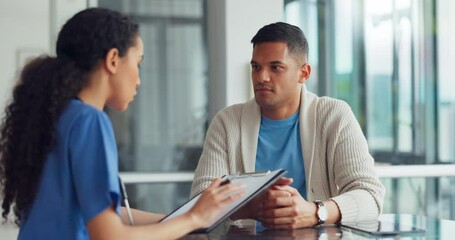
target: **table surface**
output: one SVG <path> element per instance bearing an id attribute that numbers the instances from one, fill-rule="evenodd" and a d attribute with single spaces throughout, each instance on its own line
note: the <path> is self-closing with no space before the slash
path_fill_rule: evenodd
<path id="1" fill-rule="evenodd" d="M 455 239 L 455 221 L 450 220 L 429 218 L 421 216 L 417 216 L 404 214 L 382 214 L 379 219 L 383 221 L 394 222 L 409 226 L 413 226 L 427 231 L 423 233 L 412 233 L 393 235 L 383 237 L 371 235 L 355 230 L 349 228 L 332 225 L 328 225 L 317 228 L 304 228 L 293 230 L 273 230 L 269 229 L 257 231 L 255 227 L 251 225 L 245 226 L 240 226 L 230 225 L 226 222 L 221 224 L 207 234 L 191 234 L 184 237 L 185 240 L 200 239 L 209 239 L 213 240 L 224 239 L 309 239 L 411 239 L 422 240 L 426 239 L 443 240 Z"/>

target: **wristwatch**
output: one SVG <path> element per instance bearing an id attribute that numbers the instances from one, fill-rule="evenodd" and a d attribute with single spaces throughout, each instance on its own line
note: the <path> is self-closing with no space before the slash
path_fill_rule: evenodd
<path id="1" fill-rule="evenodd" d="M 318 218 L 318 222 L 317 225 L 319 225 L 324 224 L 328 217 L 328 213 L 326 208 L 322 201 L 318 200 L 313 201 L 316 203 L 317 207 L 317 209 L 316 214 Z"/>

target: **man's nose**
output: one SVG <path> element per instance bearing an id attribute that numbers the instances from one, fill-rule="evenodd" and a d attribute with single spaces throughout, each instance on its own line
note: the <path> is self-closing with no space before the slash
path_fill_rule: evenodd
<path id="1" fill-rule="evenodd" d="M 266 82 L 270 81 L 270 75 L 267 70 L 263 69 L 262 69 L 258 72 L 258 76 L 257 80 L 260 82 Z"/>

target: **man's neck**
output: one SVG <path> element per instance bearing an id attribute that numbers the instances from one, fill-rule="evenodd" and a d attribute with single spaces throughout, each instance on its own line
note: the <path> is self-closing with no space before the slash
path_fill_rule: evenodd
<path id="1" fill-rule="evenodd" d="M 296 113 L 299 109 L 300 104 L 299 104 L 295 106 L 284 107 L 271 109 L 269 109 L 261 107 L 261 114 L 266 117 L 273 120 L 277 120 L 286 119 L 290 117 Z"/>

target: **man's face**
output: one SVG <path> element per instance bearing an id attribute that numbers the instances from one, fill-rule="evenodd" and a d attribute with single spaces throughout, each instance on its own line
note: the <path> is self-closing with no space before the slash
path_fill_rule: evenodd
<path id="1" fill-rule="evenodd" d="M 300 100 L 300 96 L 301 84 L 309 77 L 310 71 L 309 65 L 299 61 L 289 53 L 287 43 L 283 42 L 266 42 L 257 44 L 254 48 L 251 61 L 252 73 L 252 81 L 256 103 L 260 106 L 262 111 L 279 111 L 280 108 L 292 108 L 299 104 Z"/>

